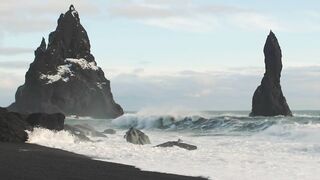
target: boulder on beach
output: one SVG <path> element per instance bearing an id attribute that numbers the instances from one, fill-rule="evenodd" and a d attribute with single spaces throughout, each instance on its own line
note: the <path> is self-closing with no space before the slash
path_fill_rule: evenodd
<path id="1" fill-rule="evenodd" d="M 34 114 L 30 114 L 26 119 L 26 120 L 31 126 L 36 127 L 40 127 L 45 128 L 51 130 L 57 130 L 59 131 L 64 129 L 64 123 L 65 117 L 63 114 L 59 113 L 52 114 L 38 113 L 32 113 Z"/>
<path id="2" fill-rule="evenodd" d="M 13 112 L 9 112 L 5 109 L 4 108 L 0 108 L 0 142 L 23 142 L 27 141 L 28 137 L 28 134 L 24 131 L 27 130 L 32 130 L 32 127 L 24 120 L 25 116 L 18 113 Z"/>
<path id="3" fill-rule="evenodd" d="M 126 132 L 126 133 L 124 137 L 125 137 L 126 141 L 134 144 L 142 145 L 147 144 L 151 144 L 151 143 L 148 136 L 141 131 L 132 127 Z"/>
<path id="4" fill-rule="evenodd" d="M 276 115 L 292 116 L 292 113 L 288 105 L 281 89 L 280 80 L 282 68 L 282 54 L 280 46 L 276 37 L 274 33 L 271 31 L 267 38 L 264 48 L 265 62 L 265 73 L 260 85 L 254 93 L 252 101 L 252 110 L 249 116 L 278 116 Z"/>
<path id="5" fill-rule="evenodd" d="M 88 116 L 100 118 L 115 118 L 123 114 L 123 109 L 114 100 L 111 92 L 110 81 L 106 79 L 103 70 L 97 64 L 94 57 L 90 51 L 91 47 L 89 38 L 86 31 L 80 22 L 79 14 L 71 4 L 66 14 L 61 14 L 57 22 L 57 27 L 55 31 L 51 32 L 48 39 L 48 44 L 43 37 L 40 45 L 35 52 L 35 58 L 25 76 L 25 83 L 17 89 L 15 96 L 15 102 L 8 107 L 8 110 L 27 114 L 41 112 L 48 113 L 61 113 L 68 115 Z"/>
<path id="6" fill-rule="evenodd" d="M 43 113 L 23 114 L 15 112 L 11 112 L 4 108 L 0 108 L 0 142 L 24 142 L 28 140 L 28 135 L 25 130 L 32 131 L 34 127 L 40 127 L 52 130 L 62 130 L 64 127 L 64 122 L 65 116 L 62 114 L 49 114 Z"/>
<path id="7" fill-rule="evenodd" d="M 198 147 L 193 145 L 187 144 L 182 142 L 182 140 L 178 139 L 178 141 L 169 141 L 165 143 L 161 144 L 160 144 L 154 147 L 174 147 L 174 146 L 188 150 L 196 150 L 197 148 Z"/>

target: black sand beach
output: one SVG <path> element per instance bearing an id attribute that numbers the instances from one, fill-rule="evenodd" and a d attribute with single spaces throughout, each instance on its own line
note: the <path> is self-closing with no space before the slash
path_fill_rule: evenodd
<path id="1" fill-rule="evenodd" d="M 126 180 L 130 179 L 135 180 L 199 180 L 205 179 L 198 177 L 191 177 L 167 174 L 152 172 L 142 171 L 132 166 L 122 165 L 119 164 L 93 160 L 87 157 L 58 149 L 49 148 L 33 144 L 15 143 L 0 143 L 0 180 L 7 180 L 62 180 L 66 179 L 71 180 L 93 179 L 98 180 L 102 179 L 106 180 Z"/>

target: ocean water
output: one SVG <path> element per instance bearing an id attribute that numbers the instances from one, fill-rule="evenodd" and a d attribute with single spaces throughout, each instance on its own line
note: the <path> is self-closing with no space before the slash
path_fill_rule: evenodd
<path id="1" fill-rule="evenodd" d="M 294 179 L 313 180 L 319 179 L 320 159 L 320 111 L 294 111 L 294 117 L 248 117 L 249 112 L 169 112 L 142 111 L 134 113 L 128 113 L 114 120 L 84 118 L 76 119 L 69 117 L 65 120 L 67 124 L 88 124 L 101 131 L 108 128 L 116 129 L 117 133 L 106 138 L 96 137 L 90 137 L 94 142 L 80 141 L 69 133 L 65 131 L 56 132 L 38 128 L 29 133 L 29 142 L 82 154 L 100 160 L 132 165 L 144 170 L 154 171 L 186 175 L 207 177 L 211 179 L 220 179 L 224 180 L 239 179 L 251 180 L 262 179 L 286 179 L 290 180 Z M 148 145 L 134 145 L 126 142 L 123 136 L 129 127 L 135 127 L 140 129 L 149 136 L 152 144 Z M 185 143 L 196 145 L 199 149 L 192 151 L 185 150 L 177 147 L 169 148 L 154 148 L 155 145 L 169 141 L 174 141 L 181 138 Z"/>

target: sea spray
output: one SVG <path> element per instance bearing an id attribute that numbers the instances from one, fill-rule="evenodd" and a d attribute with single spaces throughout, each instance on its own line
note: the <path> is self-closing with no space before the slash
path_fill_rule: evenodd
<path id="1" fill-rule="evenodd" d="M 320 167 L 320 112 L 296 112 L 294 117 L 249 117 L 244 115 L 248 112 L 205 112 L 206 116 L 191 113 L 187 115 L 157 114 L 146 114 L 132 113 L 113 120 L 91 119 L 66 119 L 67 124 L 77 124 L 86 123 L 102 131 L 108 128 L 116 129 L 116 134 L 110 135 L 106 138 L 99 138 L 91 137 L 92 142 L 79 141 L 69 133 L 65 131 L 57 132 L 36 128 L 33 132 L 29 132 L 29 143 L 34 143 L 65 150 L 89 156 L 95 159 L 133 165 L 146 170 L 197 176 L 207 176 L 214 179 L 318 179 L 315 173 Z M 152 144 L 143 146 L 127 143 L 123 137 L 129 126 L 136 126 L 149 136 Z M 189 151 L 175 147 L 171 148 L 157 148 L 153 146 L 169 141 L 175 141 L 179 139 L 190 144 L 196 145 L 198 149 L 194 151 Z M 159 126 L 158 120 L 165 117 L 174 117 L 173 121 L 167 121 L 169 125 Z"/>

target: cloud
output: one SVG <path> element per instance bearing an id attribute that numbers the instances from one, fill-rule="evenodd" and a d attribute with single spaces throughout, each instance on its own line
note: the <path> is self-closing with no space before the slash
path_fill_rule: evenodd
<path id="1" fill-rule="evenodd" d="M 22 85 L 24 80 L 24 75 L 19 72 L 11 71 L 0 71 L 1 82 L 0 85 L 0 106 L 7 106 L 11 104 L 14 100 L 15 92 L 18 86 Z"/>
<path id="2" fill-rule="evenodd" d="M 28 67 L 30 63 L 29 61 L 20 61 L 15 60 L 11 61 L 0 61 L 0 70 L 5 69 L 22 69 L 26 70 Z"/>
<path id="3" fill-rule="evenodd" d="M 28 48 L 14 47 L 0 47 L 0 56 L 6 56 L 17 55 L 21 54 L 32 53 L 34 50 L 32 48 Z"/>
<path id="4" fill-rule="evenodd" d="M 155 0 L 151 1 L 140 0 L 138 1 L 129 1 L 112 3 L 108 8 L 108 11 L 111 17 L 116 17 L 130 19 L 143 24 L 174 30 L 182 30 L 196 32 L 204 32 L 216 30 L 223 26 L 235 27 L 249 29 L 269 29 L 271 28 L 276 30 L 281 28 L 276 21 L 268 16 L 259 13 L 251 9 L 233 6 L 218 4 L 206 4 L 196 3 L 196 1 L 159 1 Z"/>
<path id="5" fill-rule="evenodd" d="M 63 13 L 68 9 L 69 5 L 73 2 L 77 9 L 77 10 L 81 11 L 81 14 L 91 15 L 99 13 L 99 9 L 97 5 L 93 2 L 88 0 L 79 0 L 75 2 L 70 0 L 63 1 L 45 0 L 47 1 L 39 0 L 28 1 L 28 3 L 23 3 L 18 0 L 2 0 L 0 8 L 0 31 L 7 33 L 13 33 L 36 32 L 48 30 L 48 27 L 50 27 L 55 23 L 57 18 L 59 17 L 59 13 Z"/>
<path id="6" fill-rule="evenodd" d="M 281 26 L 280 23 L 277 22 L 273 19 L 267 16 L 265 16 L 261 14 L 249 12 L 243 12 L 245 13 L 240 13 L 235 16 L 229 19 L 230 22 L 243 29 L 250 30 L 252 30 L 253 27 L 258 29 L 262 29 L 266 30 L 270 29 L 277 30 L 285 30 L 285 27 Z"/>
<path id="7" fill-rule="evenodd" d="M 262 79 L 264 71 L 263 67 L 261 68 L 248 67 L 246 68 L 233 68 L 223 69 L 219 71 L 197 71 L 189 70 L 174 72 L 165 72 L 161 74 L 149 74 L 147 68 L 142 72 L 137 73 L 133 70 L 130 72 L 119 74 L 111 78 L 111 85 L 112 91 L 117 101 L 127 110 L 138 110 L 150 107 L 184 107 L 188 109 L 199 110 L 250 110 L 252 95 Z M 320 72 L 320 65 L 315 66 L 289 67 L 283 69 L 282 78 L 282 88 L 289 104 L 292 109 L 315 109 L 320 107 L 320 86 L 319 82 Z"/>

